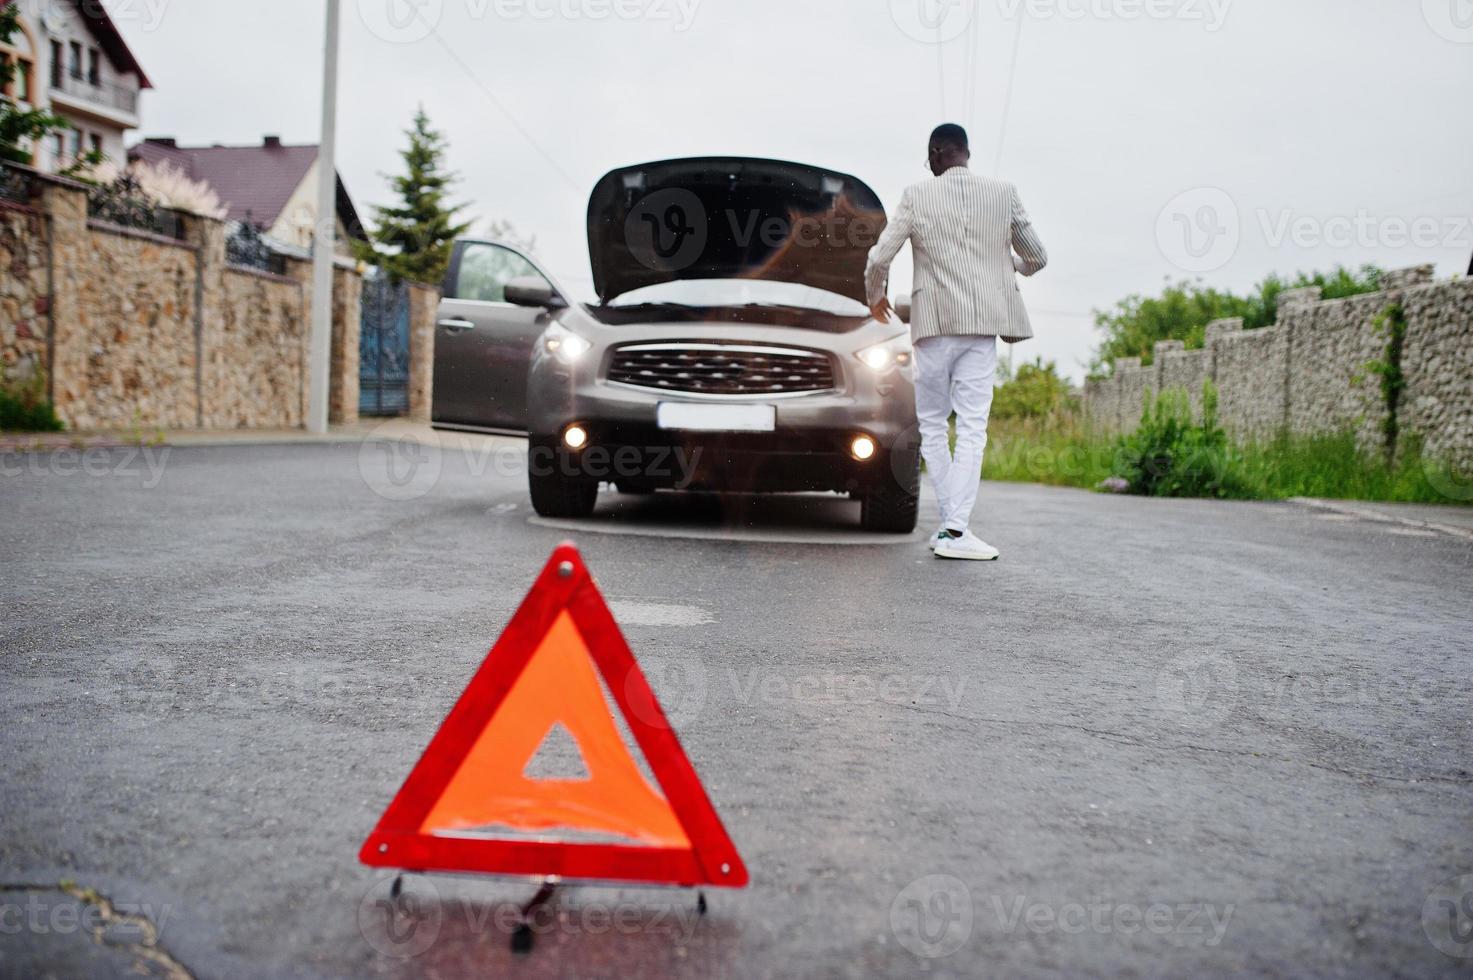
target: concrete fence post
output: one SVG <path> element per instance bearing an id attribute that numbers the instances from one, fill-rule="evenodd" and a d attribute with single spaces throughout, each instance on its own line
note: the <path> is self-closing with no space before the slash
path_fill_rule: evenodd
<path id="1" fill-rule="evenodd" d="M 333 270 L 332 288 L 328 410 L 330 425 L 355 425 L 359 420 L 361 303 L 363 278 L 356 267 L 344 264 L 340 260 Z M 302 334 L 304 374 L 302 381 L 302 416 L 305 421 L 308 408 L 309 392 L 305 373 L 310 336 L 311 294 L 313 275 L 313 263 L 303 260 L 289 260 L 287 275 L 302 285 Z"/>
<path id="2" fill-rule="evenodd" d="M 1153 348 L 1153 360 L 1152 365 L 1154 386 L 1157 393 L 1165 390 L 1166 382 L 1164 363 L 1164 355 L 1168 353 L 1185 350 L 1185 342 L 1180 340 L 1162 340 L 1155 342 Z"/>
<path id="3" fill-rule="evenodd" d="M 1141 356 L 1116 358 L 1113 377 L 1117 378 L 1119 423 L 1121 432 L 1131 432 L 1138 423 L 1143 405 L 1142 398 L 1143 380 L 1139 376 L 1144 373 Z M 1127 381 L 1135 381 L 1134 386 Z"/>
<path id="4" fill-rule="evenodd" d="M 329 398 L 329 422 L 335 425 L 354 425 L 359 421 L 361 312 L 362 277 L 355 269 L 339 267 L 334 270 L 333 284 Z"/>
<path id="5" fill-rule="evenodd" d="M 224 223 L 219 220 L 180 212 L 185 242 L 195 248 L 196 273 L 193 318 L 195 365 L 195 424 L 197 428 L 212 427 L 217 422 L 211 413 L 219 408 L 220 364 L 211 357 L 218 357 L 224 320 L 223 277 L 226 262 Z"/>
<path id="6" fill-rule="evenodd" d="M 435 334 L 440 298 L 439 291 L 430 286 L 412 284 L 410 290 L 410 372 L 408 396 L 410 419 L 428 423 L 432 417 Z"/>
<path id="7" fill-rule="evenodd" d="M 41 187 L 40 204 L 48 222 L 48 261 L 50 269 L 49 336 L 51 397 L 56 411 L 69 427 L 76 427 L 78 416 L 86 412 L 88 350 L 82 322 L 82 279 L 80 271 L 84 265 L 87 247 L 87 197 L 83 186 L 57 180 L 46 180 Z"/>
<path id="8" fill-rule="evenodd" d="M 1435 273 L 1435 267 L 1429 263 L 1411 267 L 1386 271 L 1382 281 L 1382 290 L 1389 292 L 1398 292 L 1418 286 L 1430 284 L 1434 281 Z"/>

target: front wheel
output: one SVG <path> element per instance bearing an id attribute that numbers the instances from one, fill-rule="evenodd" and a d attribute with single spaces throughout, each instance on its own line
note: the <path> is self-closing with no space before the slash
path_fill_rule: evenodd
<path id="1" fill-rule="evenodd" d="M 554 518 L 576 518 L 589 516 L 595 508 L 599 487 L 598 481 L 569 476 L 557 463 L 559 450 L 556 444 L 533 441 L 529 458 L 529 490 L 534 511 L 540 516 Z"/>
<path id="2" fill-rule="evenodd" d="M 918 522 L 920 474 L 918 456 L 912 457 L 907 454 L 905 461 L 895 460 L 894 478 L 882 478 L 875 483 L 862 489 L 858 495 L 861 501 L 861 525 L 864 530 L 879 533 L 908 534 L 914 531 Z"/>

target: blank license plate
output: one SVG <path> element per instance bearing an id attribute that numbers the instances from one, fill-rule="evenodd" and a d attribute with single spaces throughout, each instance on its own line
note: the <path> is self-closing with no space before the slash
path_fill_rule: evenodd
<path id="1" fill-rule="evenodd" d="M 657 424 L 663 430 L 770 432 L 775 431 L 775 406 L 760 404 L 738 404 L 730 405 L 672 402 L 660 402 L 657 407 Z"/>

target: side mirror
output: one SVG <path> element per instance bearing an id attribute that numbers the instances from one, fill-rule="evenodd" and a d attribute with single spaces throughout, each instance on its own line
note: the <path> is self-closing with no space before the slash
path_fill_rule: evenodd
<path id="1" fill-rule="evenodd" d="M 911 313 L 912 309 L 910 297 L 906 297 L 893 302 L 892 307 L 902 323 L 910 324 L 911 320 Z"/>
<path id="2" fill-rule="evenodd" d="M 568 304 L 555 292 L 550 284 L 542 278 L 534 276 L 524 276 L 515 278 L 507 282 L 504 288 L 504 297 L 507 302 L 519 306 L 553 309 L 563 308 Z"/>

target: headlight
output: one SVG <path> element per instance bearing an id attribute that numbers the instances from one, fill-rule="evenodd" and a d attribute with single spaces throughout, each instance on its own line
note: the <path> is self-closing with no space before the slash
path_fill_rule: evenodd
<path id="1" fill-rule="evenodd" d="M 543 343 L 547 352 L 554 355 L 565 364 L 572 364 L 589 351 L 592 345 L 590 341 L 574 333 L 557 323 L 553 323 L 543 334 Z"/>
<path id="2" fill-rule="evenodd" d="M 877 374 L 886 375 L 897 368 L 908 369 L 912 359 L 912 350 L 908 334 L 901 334 L 884 342 L 859 351 L 856 356 L 868 367 Z"/>

